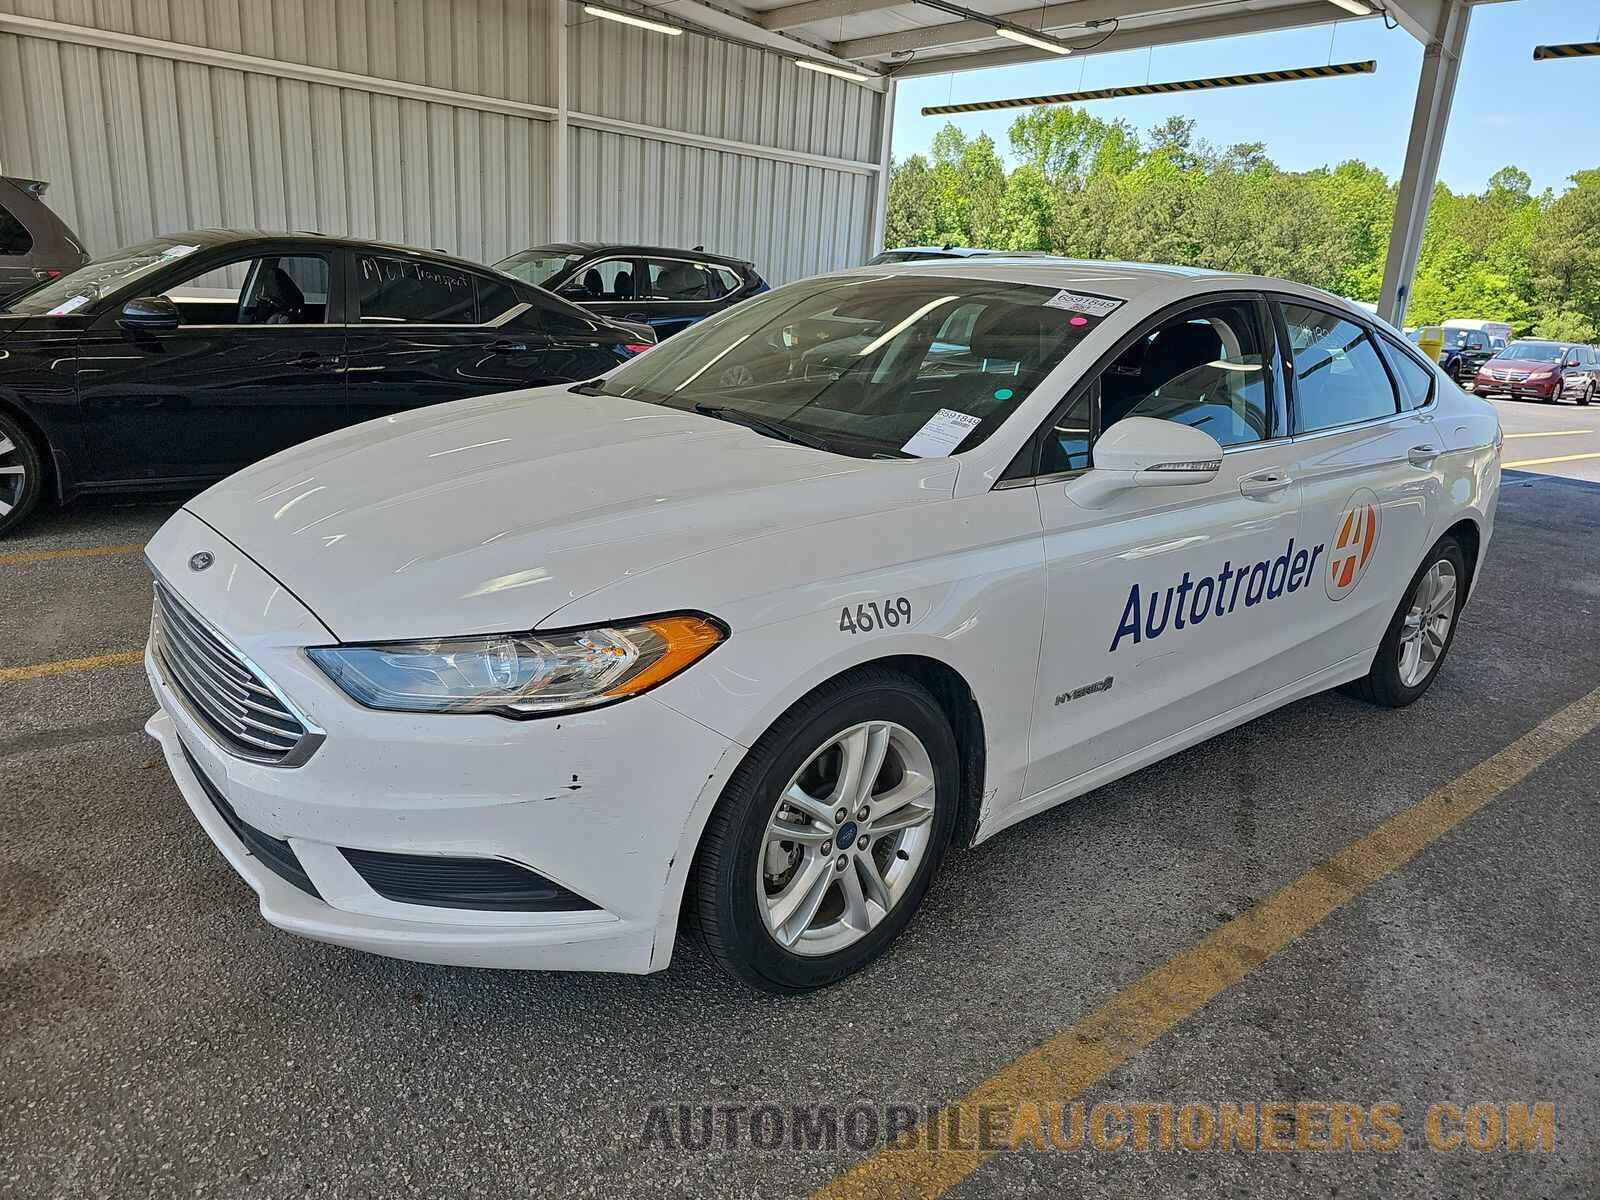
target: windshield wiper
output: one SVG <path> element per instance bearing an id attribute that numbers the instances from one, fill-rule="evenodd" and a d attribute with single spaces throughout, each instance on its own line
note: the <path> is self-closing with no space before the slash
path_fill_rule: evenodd
<path id="1" fill-rule="evenodd" d="M 700 414 L 742 425 L 764 435 L 795 444 L 826 451 L 831 448 L 821 439 L 800 432 L 788 426 L 727 406 L 696 402 L 692 410 Z"/>

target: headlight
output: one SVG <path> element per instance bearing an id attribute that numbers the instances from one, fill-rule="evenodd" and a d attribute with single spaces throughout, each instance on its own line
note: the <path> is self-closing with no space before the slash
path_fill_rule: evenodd
<path id="1" fill-rule="evenodd" d="M 602 627 L 564 632 L 494 635 L 379 645 L 312 648 L 307 654 L 347 694 L 368 708 L 425 713 L 492 713 L 509 716 L 534 716 L 595 707 L 633 696 L 668 680 L 713 650 L 728 635 L 725 626 L 703 615 L 679 614 Z"/>

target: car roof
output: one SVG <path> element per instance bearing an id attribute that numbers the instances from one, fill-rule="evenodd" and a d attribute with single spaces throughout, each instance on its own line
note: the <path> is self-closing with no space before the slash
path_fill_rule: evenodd
<path id="1" fill-rule="evenodd" d="M 955 258 L 998 257 L 1049 257 L 1048 252 L 1042 251 L 1012 251 L 944 245 L 945 246 L 906 246 L 885 248 L 880 254 L 917 254 Z"/>
<path id="2" fill-rule="evenodd" d="M 535 251 L 592 256 L 597 254 L 655 256 L 692 259 L 742 267 L 753 267 L 753 263 L 748 260 L 699 249 L 678 248 L 632 243 L 612 243 L 589 241 L 569 241 L 532 246 L 521 252 Z"/>
<path id="3" fill-rule="evenodd" d="M 867 272 L 941 276 L 1027 283 L 1064 288 L 1077 287 L 1085 291 L 1132 300 L 1148 292 L 1169 289 L 1173 284 L 1203 278 L 1244 289 L 1281 286 L 1281 281 L 1180 266 L 1028 256 L 1009 257 L 996 255 L 961 259 L 954 258 L 888 263 L 853 269 L 842 274 Z M 1298 290 L 1307 290 L 1298 285 L 1289 285 Z"/>
<path id="4" fill-rule="evenodd" d="M 428 249 L 380 241 L 302 231 L 273 231 L 253 229 L 202 228 L 161 235 L 161 240 L 193 244 L 205 249 L 235 245 L 246 246 L 257 242 L 294 243 L 419 256 L 473 271 L 495 273 L 493 267 L 434 249 Z"/>

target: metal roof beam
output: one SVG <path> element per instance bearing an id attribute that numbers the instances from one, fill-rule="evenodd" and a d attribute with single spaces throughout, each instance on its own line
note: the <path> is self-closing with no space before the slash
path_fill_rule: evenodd
<path id="1" fill-rule="evenodd" d="M 1288 7 L 1134 28 L 1115 33 L 1088 53 L 1109 53 L 1285 29 L 1372 18 L 1355 18 L 1324 0 Z M 959 72 L 1045 60 L 1061 62 L 1060 56 L 1045 51 L 1023 48 L 920 58 L 891 71 L 900 78 Z"/>
<path id="2" fill-rule="evenodd" d="M 996 13 L 995 17 L 1032 30 L 1047 32 L 1091 22 L 1133 18 L 1200 7 L 1215 8 L 1215 0 L 1073 0 L 1073 2 Z M 979 20 L 958 20 L 898 33 L 834 42 L 833 52 L 843 58 L 861 59 L 987 40 L 995 36 L 994 24 Z"/>
<path id="3" fill-rule="evenodd" d="M 910 6 L 915 0 L 808 0 L 805 2 L 781 7 L 754 14 L 754 19 L 765 29 L 779 31 L 813 23 L 838 19 L 888 8 Z"/>

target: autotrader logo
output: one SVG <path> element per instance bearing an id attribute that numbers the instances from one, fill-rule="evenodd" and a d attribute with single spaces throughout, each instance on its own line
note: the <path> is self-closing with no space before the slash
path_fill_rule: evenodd
<path id="1" fill-rule="evenodd" d="M 1359 489 L 1350 497 L 1335 524 L 1335 537 L 1330 553 L 1325 585 L 1328 598 L 1333 601 L 1340 601 L 1357 587 L 1372 562 L 1380 528 L 1380 506 L 1374 493 L 1367 489 Z"/>

